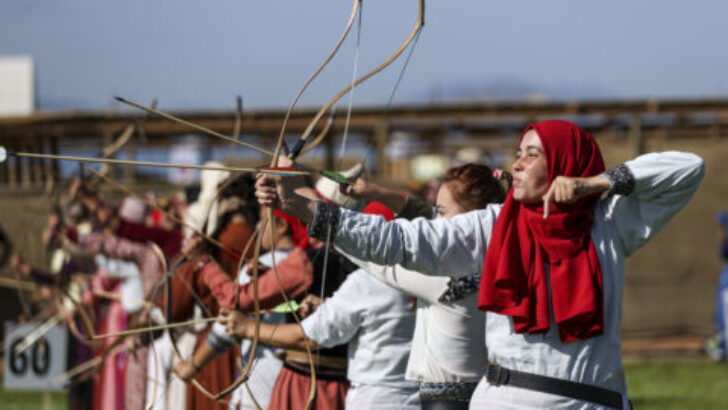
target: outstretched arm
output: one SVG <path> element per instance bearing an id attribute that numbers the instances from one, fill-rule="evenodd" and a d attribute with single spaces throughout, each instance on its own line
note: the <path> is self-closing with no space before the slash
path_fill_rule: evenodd
<path id="1" fill-rule="evenodd" d="M 644 154 L 606 172 L 613 185 L 609 192 L 611 197 L 604 208 L 605 219 L 613 226 L 621 240 L 625 254 L 630 255 L 654 237 L 690 200 L 698 188 L 705 174 L 705 164 L 702 158 L 690 153 L 670 151 L 668 152 Z"/>
<path id="2" fill-rule="evenodd" d="M 420 218 L 410 221 L 398 219 L 389 223 L 379 216 L 362 214 L 342 209 L 336 206 L 306 199 L 294 193 L 300 184 L 293 178 L 272 178 L 261 176 L 256 185 L 256 195 L 262 205 L 273 206 L 295 215 L 309 224 L 309 235 L 325 241 L 331 231 L 330 241 L 348 254 L 362 260 L 390 266 L 399 264 L 408 269 L 428 274 L 439 275 L 455 272 L 466 274 L 480 273 L 482 268 L 488 237 L 500 208 L 491 206 L 484 210 L 474 211 L 451 218 L 431 221 Z"/>
<path id="3" fill-rule="evenodd" d="M 202 343 L 192 356 L 189 360 L 181 360 L 174 365 L 172 369 L 175 374 L 181 379 L 186 382 L 191 381 L 199 371 L 217 357 L 218 353 L 211 346 L 206 343 Z"/>
<path id="4" fill-rule="evenodd" d="M 278 263 L 275 270 L 271 268 L 261 273 L 258 283 L 259 300 L 262 309 L 271 309 L 284 302 L 281 292 L 281 286 L 290 300 L 299 296 L 310 287 L 313 281 L 313 267 L 305 251 L 301 249 L 293 249 L 287 257 Z M 208 262 L 202 270 L 202 277 L 220 306 L 231 309 L 236 307 L 236 284 L 228 275 L 224 273 L 216 263 Z M 252 311 L 254 299 L 252 282 L 239 286 L 239 291 L 237 295 L 239 307 L 242 311 Z M 276 270 L 279 275 L 276 279 Z"/>
<path id="5" fill-rule="evenodd" d="M 306 350 L 307 344 L 310 349 L 314 350 L 320 348 L 317 344 L 306 337 L 305 333 L 299 325 L 293 323 L 280 325 L 260 323 L 260 341 L 265 344 L 277 347 L 299 350 Z M 226 328 L 226 332 L 238 339 L 250 339 L 254 338 L 255 326 L 255 322 L 248 318 L 241 312 L 236 310 L 222 309 L 220 323 L 224 324 Z"/>

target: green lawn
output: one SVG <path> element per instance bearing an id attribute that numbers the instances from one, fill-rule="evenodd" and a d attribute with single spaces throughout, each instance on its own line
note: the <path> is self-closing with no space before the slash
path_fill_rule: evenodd
<path id="1" fill-rule="evenodd" d="M 66 393 L 51 393 L 49 403 L 44 393 L 33 391 L 33 392 L 7 391 L 3 390 L 0 383 L 0 408 L 4 410 L 65 410 L 67 407 Z"/>
<path id="2" fill-rule="evenodd" d="M 728 364 L 711 362 L 706 359 L 680 359 L 625 360 L 626 375 L 630 398 L 632 399 L 635 409 L 728 409 Z"/>

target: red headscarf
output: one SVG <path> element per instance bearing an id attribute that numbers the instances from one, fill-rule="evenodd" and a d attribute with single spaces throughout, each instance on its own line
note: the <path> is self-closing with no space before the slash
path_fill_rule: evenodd
<path id="1" fill-rule="evenodd" d="M 274 210 L 274 216 L 279 219 L 286 221 L 291 231 L 294 244 L 294 247 L 299 248 L 304 248 L 308 247 L 309 237 L 308 237 L 306 225 L 299 219 L 289 214 L 279 210 Z"/>
<path id="2" fill-rule="evenodd" d="M 549 219 L 543 219 L 543 203 L 527 204 L 514 200 L 511 190 L 494 227 L 486 255 L 482 275 L 478 306 L 482 310 L 513 316 L 515 331 L 519 333 L 545 333 L 550 327 L 548 281 L 545 264 L 549 264 L 553 311 L 562 342 L 581 340 L 603 334 L 603 293 L 601 268 L 590 233 L 593 223 L 592 214 L 598 195 L 588 196 L 572 204 L 551 204 Z M 547 162 L 549 185 L 557 176 L 588 177 L 603 173 L 605 166 L 598 145 L 590 135 L 574 124 L 566 121 L 552 120 L 529 125 L 524 132 L 535 129 L 542 143 Z"/>
<path id="3" fill-rule="evenodd" d="M 362 212 L 362 213 L 366 214 L 379 215 L 384 217 L 386 221 L 391 221 L 395 219 L 394 212 L 388 208 L 383 204 L 379 202 L 369 202 L 365 207 Z"/>

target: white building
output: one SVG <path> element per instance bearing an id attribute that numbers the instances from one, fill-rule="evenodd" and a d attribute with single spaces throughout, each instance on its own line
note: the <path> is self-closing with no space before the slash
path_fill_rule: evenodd
<path id="1" fill-rule="evenodd" d="M 26 55 L 16 55 L 14 56 L 0 56 L 0 116 L 30 115 L 35 110 L 34 67 L 33 57 Z"/>

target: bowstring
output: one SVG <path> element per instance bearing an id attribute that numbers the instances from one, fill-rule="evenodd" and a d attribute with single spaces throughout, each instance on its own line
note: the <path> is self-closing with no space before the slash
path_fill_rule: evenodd
<path id="1" fill-rule="evenodd" d="M 349 133 L 349 129 L 353 105 L 355 90 L 355 86 L 350 90 L 347 111 L 347 112 L 341 146 L 339 154 L 339 164 L 338 168 L 341 169 L 343 158 L 346 148 Z M 362 18 L 363 10 L 360 8 L 357 21 L 357 30 L 355 51 L 352 78 L 351 83 L 355 84 L 358 76 L 358 72 L 360 57 L 361 33 L 362 25 Z"/>

